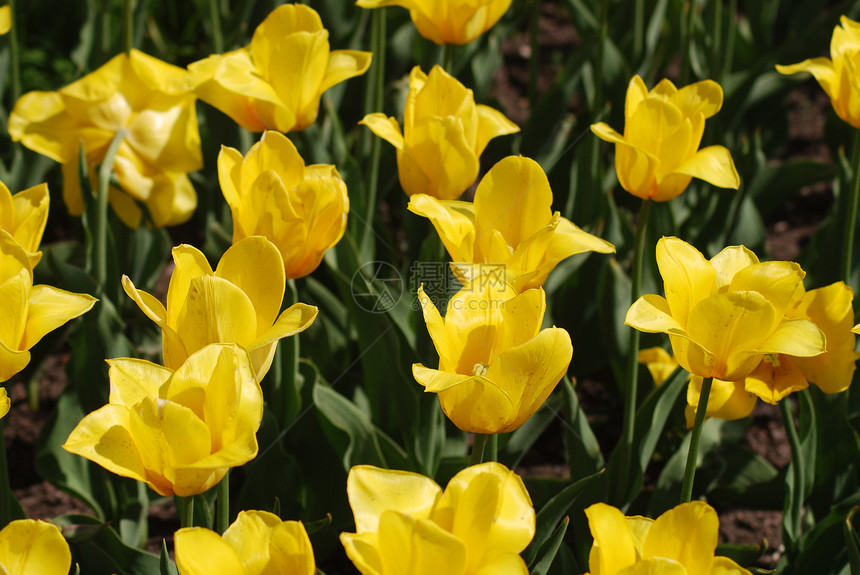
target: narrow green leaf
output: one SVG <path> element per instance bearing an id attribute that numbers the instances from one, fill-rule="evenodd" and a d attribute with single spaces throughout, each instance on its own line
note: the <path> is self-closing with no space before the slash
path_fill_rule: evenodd
<path id="1" fill-rule="evenodd" d="M 567 530 L 568 525 L 570 521 L 569 517 L 564 517 L 559 525 L 553 532 L 548 540 L 542 547 L 538 554 L 539 555 L 530 569 L 531 575 L 546 575 L 554 560 Z"/>

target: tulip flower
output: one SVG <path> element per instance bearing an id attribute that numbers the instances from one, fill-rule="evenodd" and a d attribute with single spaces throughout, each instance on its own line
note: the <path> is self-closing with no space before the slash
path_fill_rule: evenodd
<path id="1" fill-rule="evenodd" d="M 323 26 L 318 13 L 310 7 L 302 4 L 285 4 L 276 8 L 255 30 L 251 44 L 241 49 L 209 57 L 188 66 L 192 88 L 202 100 L 222 111 L 247 130 L 258 132 L 271 129 L 283 132 L 304 130 L 316 121 L 321 94 L 336 84 L 366 72 L 371 62 L 371 53 L 351 50 L 330 51 L 327 31 Z"/>
<path id="2" fill-rule="evenodd" d="M 683 368 L 694 375 L 730 381 L 736 381 L 747 377 L 767 355 L 782 354 L 803 357 L 817 356 L 825 351 L 825 336 L 810 319 L 786 317 L 798 303 L 798 290 L 806 273 L 794 262 L 759 262 L 755 254 L 741 246 L 728 247 L 709 261 L 694 247 L 679 239 L 663 237 L 657 244 L 657 264 L 664 283 L 666 298 L 655 295 L 645 295 L 633 303 L 626 316 L 626 324 L 641 331 L 668 334 L 676 359 Z"/>
<path id="3" fill-rule="evenodd" d="M 408 210 L 431 220 L 451 258 L 454 272 L 462 282 L 466 283 L 484 271 L 488 264 L 503 268 L 505 279 L 519 291 L 541 286 L 550 272 L 563 259 L 582 252 L 612 253 L 616 250 L 612 244 L 585 232 L 557 212 L 551 211 L 552 192 L 545 174 L 539 164 L 528 158 L 510 156 L 493 166 L 477 187 L 473 203 L 457 201 L 440 201 L 428 195 L 415 195 L 410 198 Z"/>
<path id="4" fill-rule="evenodd" d="M 31 260 L 26 250 L 18 244 L 8 232 L 0 229 L 0 316 L 3 320 L 0 324 L 0 382 L 6 381 L 25 367 L 30 361 L 29 349 L 48 333 L 91 309 L 97 299 L 85 294 L 77 294 L 45 285 L 33 285 L 33 276 Z"/>
<path id="5" fill-rule="evenodd" d="M 5 387 L 0 387 L 0 419 L 6 415 L 9 411 L 11 407 L 11 401 L 8 395 L 7 391 Z"/>
<path id="6" fill-rule="evenodd" d="M 422 475 L 405 471 L 387 470 L 365 465 L 353 467 L 347 479 L 347 494 L 355 519 L 356 533 L 341 533 L 340 538 L 348 557 L 363 575 L 390 575 L 443 573 L 447 575 L 498 574 L 528 574 L 527 566 L 519 555 L 535 535 L 535 513 L 529 496 L 520 477 L 499 463 L 489 462 L 467 468 L 453 477 L 444 492 L 434 481 Z"/>
<path id="7" fill-rule="evenodd" d="M 10 31 L 12 24 L 12 20 L 11 7 L 7 5 L 0 8 L 0 35 L 4 35 Z"/>
<path id="8" fill-rule="evenodd" d="M 540 329 L 546 306 L 544 290 L 538 287 L 518 294 L 511 285 L 488 276 L 482 276 L 465 285 L 449 302 L 444 319 L 420 286 L 418 294 L 426 324 L 440 359 L 438 369 L 430 369 L 419 363 L 413 364 L 413 377 L 429 392 L 437 393 L 443 411 L 456 426 L 465 431 L 486 434 L 508 432 L 518 428 L 540 407 L 566 372 L 572 357 L 572 347 L 569 334 L 562 328 Z"/>
<path id="9" fill-rule="evenodd" d="M 10 522 L 0 531 L 0 564 L 3 574 L 14 575 L 69 575 L 72 559 L 68 544 L 58 528 L 54 524 L 40 520 L 21 519 Z"/>
<path id="10" fill-rule="evenodd" d="M 291 141 L 279 132 L 266 131 L 258 144 L 253 145 L 244 158 L 239 151 L 228 147 L 222 147 L 218 160 L 219 179 L 224 196 L 231 209 L 233 220 L 233 243 L 252 235 L 266 236 L 278 249 L 283 259 L 287 279 L 307 276 L 318 267 L 325 251 L 335 245 L 342 237 L 346 227 L 349 202 L 346 186 L 333 165 L 306 165 Z"/>
<path id="11" fill-rule="evenodd" d="M 438 44 L 465 44 L 473 41 L 496 24 L 509 8 L 512 0 L 358 0 L 355 5 L 371 9 L 394 5 L 408 9 L 413 23 L 422 36 Z"/>
<path id="12" fill-rule="evenodd" d="M 304 525 L 297 521 L 283 521 L 275 514 L 263 511 L 241 511 L 232 525 L 220 536 L 211 530 L 200 527 L 179 529 L 175 535 L 176 563 L 181 575 L 254 575 L 273 574 L 312 575 L 316 572 L 313 550 Z"/>
<path id="13" fill-rule="evenodd" d="M 155 227 L 178 225 L 188 220 L 196 206 L 196 195 L 186 173 L 202 168 L 202 162 L 194 96 L 186 87 L 186 71 L 135 50 L 121 53 L 97 70 L 56 92 L 29 92 L 17 102 L 9 118 L 9 133 L 14 140 L 33 150 L 63 164 L 64 185 L 63 198 L 71 215 L 80 215 L 84 209 L 79 177 L 79 153 L 82 144 L 91 175 L 104 157 L 111 141 L 120 130 L 126 130 L 112 168 L 119 187 L 111 187 L 109 200 L 115 212 L 126 225 L 136 228 L 141 220 L 143 203 Z"/>
<path id="14" fill-rule="evenodd" d="M 400 183 L 407 195 L 426 194 L 442 200 L 454 200 L 473 184 L 479 173 L 479 158 L 490 140 L 499 136 L 518 132 L 519 128 L 498 111 L 490 107 L 475 104 L 473 93 L 437 65 L 426 76 L 417 65 L 410 74 L 409 90 L 405 106 L 402 131 L 397 120 L 380 113 L 369 114 L 361 122 L 375 134 L 392 144 L 396 149 Z"/>
<path id="15" fill-rule="evenodd" d="M 109 404 L 85 416 L 64 443 L 63 448 L 88 459 L 116 474 L 143 482 L 162 496 L 178 495 L 184 497 L 204 492 L 220 481 L 230 468 L 242 465 L 255 457 L 258 450 L 256 436 L 262 417 L 263 397 L 247 352 L 236 344 L 212 344 L 193 354 L 175 371 L 143 360 L 124 358 L 109 360 L 110 393 Z"/>
<path id="16" fill-rule="evenodd" d="M 856 128 L 860 128 L 860 77 L 856 68 L 856 63 L 860 54 L 860 24 L 843 15 L 840 21 L 841 26 L 835 26 L 832 36 L 830 47 L 831 59 L 821 57 L 806 60 L 789 66 L 776 65 L 777 72 L 788 75 L 804 72 L 812 74 L 829 97 L 836 113 L 843 121 Z"/>
<path id="17" fill-rule="evenodd" d="M 252 236 L 236 243 L 226 251 L 214 272 L 203 254 L 192 246 L 185 244 L 173 248 L 174 269 L 168 288 L 166 306 L 146 292 L 137 289 L 126 275 L 122 280 L 125 292 L 162 331 L 163 365 L 176 370 L 190 355 L 211 343 L 237 343 L 249 351 L 257 379 L 261 381 L 270 367 L 278 340 L 299 333 L 311 325 L 319 311 L 316 307 L 301 303 L 294 304 L 279 315 L 285 289 L 284 265 L 277 248 L 262 236 Z"/>
<path id="18" fill-rule="evenodd" d="M 643 575 L 660 573 L 666 575 L 751 575 L 749 571 L 741 567 L 729 558 L 715 555 L 718 539 L 719 519 L 714 509 L 704 501 L 695 501 L 681 504 L 667 511 L 654 520 L 639 516 L 626 517 L 619 509 L 603 503 L 592 504 L 585 511 L 594 542 L 589 555 L 590 575 Z"/>
<path id="19" fill-rule="evenodd" d="M 36 266 L 40 260 L 42 254 L 38 250 L 48 217 L 49 203 L 50 199 L 47 184 L 41 184 L 20 192 L 13 196 L 6 186 L 0 181 L 0 228 L 8 232 L 25 250 L 28 254 L 32 267 Z"/>
<path id="20" fill-rule="evenodd" d="M 729 151 L 724 146 L 712 146 L 699 150 L 706 119 L 716 114 L 722 106 L 723 94 L 720 85 L 710 80 L 695 83 L 679 90 L 667 79 L 662 80 L 652 91 L 648 91 L 642 79 L 637 74 L 629 83 L 626 97 L 624 135 L 620 134 L 603 122 L 591 126 L 592 132 L 605 141 L 615 144 L 615 159 L 617 175 L 621 186 L 638 198 L 667 201 L 681 194 L 687 187 L 694 176 L 719 187 L 738 189 L 740 181 Z"/>

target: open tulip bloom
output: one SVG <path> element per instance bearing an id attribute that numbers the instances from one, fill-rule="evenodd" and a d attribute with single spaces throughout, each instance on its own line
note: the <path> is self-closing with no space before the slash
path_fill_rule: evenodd
<path id="1" fill-rule="evenodd" d="M 637 75 L 632 78 L 628 87 L 625 104 L 625 123 L 623 136 L 603 122 L 591 126 L 592 131 L 600 138 L 615 145 L 615 160 L 618 179 L 624 189 L 639 198 L 666 201 L 678 196 L 686 189 L 693 177 L 701 179 L 719 187 L 738 189 L 740 181 L 729 151 L 724 146 L 712 146 L 699 150 L 706 119 L 716 114 L 722 106 L 723 94 L 720 85 L 710 80 L 700 82 L 678 89 L 667 79 L 662 80 L 652 91 L 648 91 L 642 79 Z"/>
<path id="2" fill-rule="evenodd" d="M 262 575 L 266 574 L 315 575 L 315 563 L 312 546 L 304 525 L 297 521 L 283 521 L 273 513 L 252 510 L 240 512 L 236 519 L 221 536 L 209 529 L 198 527 L 180 529 L 175 535 L 176 563 L 181 575 Z"/>
<path id="3" fill-rule="evenodd" d="M 140 204 L 144 204 L 155 227 L 176 225 L 187 221 L 196 207 L 196 194 L 186 173 L 202 168 L 202 160 L 195 105 L 196 96 L 186 86 L 186 71 L 135 50 L 116 56 L 97 70 L 56 92 L 29 92 L 16 103 L 9 119 L 9 132 L 13 140 L 22 142 L 25 146 L 62 164 L 64 180 L 63 198 L 71 215 L 80 215 L 84 209 L 79 177 L 79 153 L 82 144 L 91 173 L 94 166 L 102 161 L 112 140 L 119 130 L 126 130 L 112 168 L 120 187 L 111 187 L 109 200 L 114 210 L 126 225 L 137 228 L 143 213 Z"/>
<path id="4" fill-rule="evenodd" d="M 50 199 L 47 184 L 41 184 L 17 193 L 13 196 L 4 183 L 0 182 L 0 228 L 8 232 L 27 252 L 30 258 L 32 267 L 36 266 L 41 259 L 42 254 L 39 250 L 41 239 L 47 223 Z"/>
<path id="5" fill-rule="evenodd" d="M 4 575 L 68 575 L 73 562 L 68 543 L 55 524 L 40 520 L 22 519 L 9 522 L 0 532 L 0 572 Z"/>
<path id="6" fill-rule="evenodd" d="M 169 283 L 166 306 L 146 292 L 137 289 L 126 275 L 122 281 L 125 292 L 162 331 L 163 361 L 168 368 L 177 369 L 193 353 L 211 343 L 237 343 L 248 350 L 258 380 L 262 380 L 270 367 L 278 340 L 297 334 L 312 324 L 318 312 L 316 307 L 301 303 L 293 304 L 279 315 L 285 291 L 285 277 L 283 261 L 277 248 L 264 237 L 251 236 L 236 243 L 225 252 L 214 273 L 203 253 L 192 246 L 184 244 L 173 248 L 175 267 Z"/>
<path id="7" fill-rule="evenodd" d="M 799 357 L 817 356 L 825 351 L 825 334 L 809 319 L 790 315 L 799 303 L 805 272 L 794 262 L 759 262 L 755 254 L 742 246 L 727 247 L 709 261 L 691 245 L 677 238 L 664 236 L 657 244 L 657 263 L 664 282 L 665 298 L 654 294 L 641 297 L 628 310 L 625 323 L 643 332 L 668 333 L 677 362 L 692 375 L 736 382 L 746 377 L 768 356 L 782 354 Z"/>
<path id="8" fill-rule="evenodd" d="M 854 21 L 843 15 L 840 21 L 841 26 L 835 26 L 830 45 L 831 59 L 821 57 L 806 60 L 796 64 L 785 66 L 777 65 L 776 69 L 783 74 L 793 74 L 807 72 L 813 75 L 827 94 L 837 115 L 844 121 L 855 128 L 860 128 L 860 70 L 858 70 L 858 58 L 860 58 L 860 23 Z"/>
<path id="9" fill-rule="evenodd" d="M 88 459 L 118 475 L 144 482 L 162 496 L 178 495 L 184 497 L 204 492 L 220 481 L 231 467 L 243 465 L 257 455 L 258 447 L 256 435 L 262 418 L 263 396 L 246 351 L 235 344 L 212 344 L 190 356 L 176 371 L 142 360 L 127 358 L 109 360 L 110 391 L 109 404 L 87 415 L 70 434 L 62 448 Z"/>
<path id="10" fill-rule="evenodd" d="M 276 8 L 256 29 L 250 45 L 235 51 L 211 56 L 188 66 L 191 84 L 200 99 L 219 109 L 244 128 L 257 133 L 269 129 L 285 132 L 304 130 L 316 121 L 321 94 L 338 83 L 366 72 L 371 62 L 371 53 L 351 50 L 330 51 L 328 35 L 317 12 L 305 4 L 285 4 Z"/>
<path id="11" fill-rule="evenodd" d="M 239 151 L 228 147 L 222 147 L 218 160 L 219 181 L 225 198 L 231 209 L 233 220 L 233 242 L 255 235 L 266 236 L 278 249 L 283 259 L 287 278 L 305 277 L 318 267 L 325 251 L 340 241 L 346 229 L 349 201 L 346 186 L 333 165 L 305 165 L 304 161 L 290 140 L 279 132 L 267 131 L 258 143 L 254 144 L 244 158 Z"/>
<path id="12" fill-rule="evenodd" d="M 38 342 L 48 333 L 90 310 L 97 300 L 90 295 L 73 293 L 46 285 L 33 285 L 33 274 L 30 254 L 5 230 L 0 230 L 0 319 L 0 382 L 6 381 L 25 367 L 30 361 L 30 348 Z"/>
<path id="13" fill-rule="evenodd" d="M 444 491 L 432 480 L 420 474 L 361 465 L 351 468 L 347 481 L 347 493 L 355 521 L 356 533 L 342 533 L 340 537 L 349 558 L 363 575 L 443 574 L 448 575 L 528 575 L 528 569 L 520 555 L 535 535 L 535 513 L 528 493 L 520 477 L 499 463 L 489 462 L 464 469 L 452 478 Z"/>
<path id="14" fill-rule="evenodd" d="M 437 44 L 465 44 L 474 40 L 495 25 L 508 9 L 513 0 L 359 0 L 355 3 L 362 8 L 378 8 L 388 6 L 400 6 L 409 10 L 412 21 L 421 35 Z"/>
<path id="15" fill-rule="evenodd" d="M 479 159 L 489 141 L 496 137 L 517 132 L 519 128 L 500 112 L 488 106 L 474 104 L 474 93 L 437 65 L 426 76 L 417 65 L 411 71 L 408 93 L 403 116 L 403 130 L 395 118 L 379 113 L 369 114 L 360 122 L 396 148 L 399 177 L 402 188 L 407 195 L 426 194 L 442 200 L 454 200 L 473 184 L 479 173 Z"/>
<path id="16" fill-rule="evenodd" d="M 589 555 L 589 575 L 749 575 L 751 573 L 727 557 L 714 556 L 718 541 L 719 519 L 714 509 L 702 500 L 681 504 L 667 511 L 654 520 L 640 516 L 625 516 L 619 509 L 603 503 L 592 504 L 585 511 L 594 542 Z"/>
<path id="17" fill-rule="evenodd" d="M 572 346 L 569 334 L 561 328 L 540 329 L 546 306 L 543 288 L 531 289 L 518 294 L 511 285 L 490 276 L 482 276 L 465 285 L 449 302 L 444 319 L 420 286 L 418 293 L 428 330 L 440 359 L 438 369 L 428 368 L 419 363 L 413 364 L 413 377 L 429 392 L 437 393 L 443 411 L 456 426 L 465 431 L 486 434 L 501 433 L 515 430 L 528 420 L 543 403 L 566 372 L 572 357 Z"/>
<path id="18" fill-rule="evenodd" d="M 451 257 L 453 272 L 465 284 L 483 271 L 485 264 L 494 264 L 503 268 L 505 279 L 519 291 L 541 286 L 558 263 L 570 256 L 585 252 L 614 253 L 615 249 L 611 243 L 583 231 L 551 208 L 553 195 L 545 173 L 537 162 L 526 157 L 509 156 L 493 166 L 478 185 L 473 202 L 442 201 L 425 194 L 412 196 L 408 205 L 409 211 L 430 219 Z"/>

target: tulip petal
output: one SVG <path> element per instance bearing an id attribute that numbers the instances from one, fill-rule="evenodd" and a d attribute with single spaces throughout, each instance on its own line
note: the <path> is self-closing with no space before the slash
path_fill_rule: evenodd
<path id="1" fill-rule="evenodd" d="M 467 549 L 461 540 L 438 526 L 432 521 L 392 511 L 382 513 L 379 523 L 378 538 L 382 543 L 378 549 L 384 573 L 408 573 L 412 575 L 436 575 L 443 573 L 454 575 L 465 575 Z"/>
<path id="2" fill-rule="evenodd" d="M 709 573 L 711 564 L 718 540 L 719 520 L 713 508 L 700 500 L 688 503 L 684 503 L 666 512 L 656 519 L 646 537 L 643 552 L 643 559 L 654 558 L 674 559 L 684 566 L 687 573 Z"/>
<path id="3" fill-rule="evenodd" d="M 686 117 L 691 118 L 701 113 L 705 119 L 712 117 L 721 110 L 723 99 L 723 91 L 719 84 L 711 80 L 705 80 L 683 87 L 670 97 L 670 101 L 678 107 Z"/>
<path id="4" fill-rule="evenodd" d="M 455 354 L 451 344 L 448 340 L 445 329 L 445 323 L 436 307 L 424 291 L 423 284 L 418 287 L 417 295 L 422 309 L 423 317 L 430 336 L 441 362 L 447 364 L 456 361 Z"/>
<path id="5" fill-rule="evenodd" d="M 405 137 L 406 145 L 398 157 L 398 171 L 401 184 L 407 195 L 426 193 L 444 200 L 454 200 L 474 183 L 479 171 L 479 161 L 466 137 L 461 119 L 455 116 L 428 117 L 415 124 Z"/>
<path id="6" fill-rule="evenodd" d="M 730 558 L 722 556 L 715 556 L 711 568 L 710 575 L 748 575 L 749 571 L 741 567 Z"/>
<path id="7" fill-rule="evenodd" d="M 85 313 L 91 309 L 97 300 L 88 294 L 78 294 L 45 285 L 35 285 L 30 293 L 27 323 L 23 337 L 22 344 L 26 349 L 30 348 L 49 332 L 63 325 L 67 322 Z"/>
<path id="8" fill-rule="evenodd" d="M 368 69 L 371 63 L 372 56 L 372 52 L 349 50 L 337 50 L 329 53 L 329 58 L 324 77 L 319 89 L 319 93 L 321 94 L 333 86 L 350 78 L 364 74 Z"/>
<path id="9" fill-rule="evenodd" d="M 408 515 L 417 519 L 425 519 L 429 517 L 437 501 L 442 495 L 442 490 L 434 481 L 420 474 L 396 470 L 388 470 L 366 465 L 357 465 L 350 470 L 347 480 L 347 493 L 358 533 L 378 532 L 380 527 L 379 523 L 382 515 L 389 510 Z"/>
<path id="10" fill-rule="evenodd" d="M 107 359 L 110 368 L 109 372 L 110 384 L 110 395 L 109 400 L 112 405 L 121 405 L 131 409 L 146 397 L 158 397 L 161 386 L 174 374 L 172 370 L 144 360 L 129 358 Z"/>
<path id="11" fill-rule="evenodd" d="M 227 280 L 244 293 L 250 301 L 256 314 L 256 325 L 259 329 L 273 324 L 278 316 L 283 298 L 285 286 L 285 275 L 283 261 L 279 251 L 269 240 L 260 236 L 252 236 L 233 244 L 221 257 L 214 276 Z M 239 340 L 210 340 L 214 341 L 241 341 Z"/>
<path id="12" fill-rule="evenodd" d="M 665 333 L 685 337 L 689 337 L 679 323 L 673 317 L 668 303 L 663 297 L 652 294 L 648 294 L 639 298 L 628 310 L 624 323 L 638 330 L 650 333 Z"/>
<path id="13" fill-rule="evenodd" d="M 347 556 L 362 575 L 384 575 L 383 568 L 377 545 L 378 538 L 376 533 L 352 533 L 342 532 L 339 537 Z"/>
<path id="14" fill-rule="evenodd" d="M 18 575 L 32 574 L 47 575 L 67 575 L 71 566 L 71 555 L 68 544 L 57 527 L 45 521 L 24 519 L 10 522 L 0 532 L 0 563 L 8 573 Z"/>
<path id="15" fill-rule="evenodd" d="M 469 202 L 453 201 L 441 201 L 432 196 L 425 194 L 415 194 L 410 197 L 407 209 L 415 214 L 429 218 L 454 262 L 473 262 L 473 248 L 475 233 L 475 217 L 474 204 Z"/>
<path id="16" fill-rule="evenodd" d="M 388 117 L 381 113 L 373 113 L 365 116 L 359 123 L 365 125 L 375 134 L 391 144 L 398 150 L 403 150 L 405 143 L 399 124 L 396 119 L 392 117 Z"/>
<path id="17" fill-rule="evenodd" d="M 297 303 L 284 310 L 272 326 L 257 337 L 250 346 L 251 350 L 258 349 L 275 342 L 285 337 L 289 337 L 300 333 L 309 327 L 317 317 L 319 309 L 317 307 L 302 303 Z"/>
<path id="18" fill-rule="evenodd" d="M 167 320 L 168 325 L 176 325 L 176 321 L 185 303 L 191 281 L 198 276 L 213 275 L 213 271 L 206 257 L 196 248 L 187 244 L 182 244 L 173 248 L 172 253 L 175 267 L 171 275 L 167 296 L 166 307 L 168 311 Z"/>
<path id="19" fill-rule="evenodd" d="M 793 65 L 776 65 L 776 69 L 780 74 L 791 75 L 802 72 L 806 72 L 812 74 L 822 87 L 829 97 L 833 100 L 837 99 L 839 95 L 837 92 L 838 84 L 838 78 L 832 61 L 826 58 L 812 58 Z"/>
<path id="20" fill-rule="evenodd" d="M 130 411 L 126 407 L 108 404 L 84 417 L 71 433 L 62 447 L 67 451 L 81 456 L 94 462 L 115 474 L 149 483 L 148 475 L 136 442 L 130 431 Z"/>
<path id="21" fill-rule="evenodd" d="M 672 316 L 680 326 L 688 326 L 688 319 L 692 310 L 696 304 L 713 293 L 715 278 L 714 268 L 695 247 L 677 238 L 668 237 L 657 242 L 656 257 L 659 270 L 664 282 L 666 297 Z"/>
<path id="22" fill-rule="evenodd" d="M 1 339 L 0 341 L 0 382 L 6 381 L 26 367 L 29 363 L 31 355 L 29 351 L 12 349 L 5 344 Z"/>
<path id="23" fill-rule="evenodd" d="M 796 295 L 799 287 L 802 287 L 802 283 L 805 273 L 798 264 L 792 262 L 772 261 L 750 265 L 738 271 L 733 277 L 729 287 L 729 291 L 756 291 L 768 299 L 780 313 L 796 305 Z"/>
<path id="24" fill-rule="evenodd" d="M 32 277 L 28 267 L 20 266 L 17 272 L 7 274 L 0 272 L 0 278 L 4 278 L 0 285 L 0 340 L 11 350 L 28 349 L 32 346 L 25 346 L 23 340 L 25 336 Z M 0 256 L 0 267 L 9 260 Z M 27 257 L 22 248 L 20 255 L 25 258 Z M 13 267 L 11 264 L 5 267 Z"/>
<path id="25" fill-rule="evenodd" d="M 727 291 L 735 275 L 743 269 L 749 266 L 760 263 L 758 257 L 750 250 L 743 246 L 730 246 L 725 248 L 710 260 L 716 274 L 715 279 L 716 293 L 721 293 Z"/>
<path id="26" fill-rule="evenodd" d="M 711 146 L 699 150 L 696 154 L 674 169 L 674 172 L 701 179 L 721 188 L 739 189 L 740 179 L 729 151 L 724 146 Z"/>
<path id="27" fill-rule="evenodd" d="M 250 346 L 257 338 L 256 312 L 248 296 L 232 283 L 222 278 L 211 276 L 199 276 L 191 280 L 186 296 L 186 301 L 176 322 L 176 331 L 181 334 L 188 352 L 192 353 L 213 342 L 234 342 L 244 346 Z"/>
<path id="28" fill-rule="evenodd" d="M 706 416 L 724 420 L 735 420 L 745 418 L 751 414 L 759 398 L 744 387 L 749 378 L 735 382 L 730 382 L 717 379 L 713 379 L 707 406 Z M 688 429 L 693 427 L 703 382 L 702 377 L 693 375 L 690 379 L 687 391 L 687 405 L 685 411 L 686 422 Z"/>
<path id="29" fill-rule="evenodd" d="M 660 557 L 660 558 L 643 559 L 628 567 L 618 571 L 617 575 L 689 575 L 697 572 L 691 572 L 687 570 L 678 562 L 674 560 Z M 707 574 L 712 575 L 710 570 Z"/>
<path id="30" fill-rule="evenodd" d="M 501 112 L 491 107 L 483 105 L 476 105 L 478 117 L 477 140 L 475 147 L 476 155 L 481 156 L 489 141 L 497 137 L 519 132 L 520 128 L 510 120 Z"/>
<path id="31" fill-rule="evenodd" d="M 275 526 L 272 531 L 269 546 L 270 563 L 276 573 L 289 573 L 297 575 L 313 575 L 316 571 L 313 550 L 306 530 L 303 524 L 297 521 L 284 521 Z"/>
<path id="32" fill-rule="evenodd" d="M 790 394 L 808 387 L 808 383 L 803 374 L 791 358 L 784 356 L 778 356 L 772 359 L 767 356 L 744 381 L 745 390 L 766 402 L 774 405 Z"/>
<path id="33" fill-rule="evenodd" d="M 14 219 L 11 232 L 16 241 L 26 250 L 31 253 L 37 253 L 47 221 L 49 205 L 49 196 L 47 184 L 40 184 L 9 197 L 10 203 L 0 208 L 0 216 L 5 220 L 3 213 L 7 210 L 11 210 L 10 216 Z M 10 230 L 10 226 L 4 221 L 3 225 L 4 229 Z M 39 255 L 33 267 L 38 263 Z"/>
<path id="34" fill-rule="evenodd" d="M 200 527 L 183 528 L 175 533 L 176 562 L 179 569 L 184 575 L 211 575 L 215 573 L 231 573 L 240 574 L 245 572 L 236 550 L 216 533 L 208 529 Z"/>
<path id="35" fill-rule="evenodd" d="M 792 356 L 807 357 L 819 355 L 826 350 L 826 343 L 824 335 L 814 323 L 805 319 L 784 320 L 759 348 L 761 353 L 781 353 Z"/>
<path id="36" fill-rule="evenodd" d="M 594 542 L 589 562 L 592 572 L 604 574 L 614 574 L 635 563 L 637 559 L 637 554 L 632 535 L 624 514 L 618 509 L 603 503 L 596 503 L 585 509 L 585 513 L 588 519 L 588 523 Z M 593 559 L 597 559 L 599 566 L 599 572 L 595 565 Z"/>

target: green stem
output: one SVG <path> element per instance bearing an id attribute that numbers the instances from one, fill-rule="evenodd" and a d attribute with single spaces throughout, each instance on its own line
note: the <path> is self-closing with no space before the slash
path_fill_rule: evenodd
<path id="1" fill-rule="evenodd" d="M 644 0 L 636 0 L 634 7 L 634 55 L 638 66 L 641 62 L 638 59 L 644 56 Z"/>
<path id="2" fill-rule="evenodd" d="M 182 528 L 187 527 L 193 527 L 194 500 L 194 496 L 183 497 L 177 496 L 180 503 L 180 525 Z"/>
<path id="3" fill-rule="evenodd" d="M 288 394 L 296 394 L 296 387 L 298 379 L 298 373 L 300 349 L 300 343 L 298 334 L 282 339 L 283 351 L 283 359 L 281 375 L 282 381 L 279 400 L 280 410 L 278 414 L 281 425 L 285 428 L 290 422 L 294 414 L 290 412 L 291 403 L 288 399 Z M 298 295 L 295 280 L 287 279 L 287 292 L 290 299 L 286 306 L 298 303 Z"/>
<path id="4" fill-rule="evenodd" d="M 16 6 L 17 0 L 9 0 L 8 4 L 10 8 L 11 16 L 11 28 L 9 34 L 10 61 L 11 75 L 11 98 L 13 107 L 18 100 L 21 94 L 20 59 L 20 51 L 18 29 L 18 23 Z"/>
<path id="5" fill-rule="evenodd" d="M 703 379 L 699 400 L 696 409 L 696 415 L 691 437 L 682 486 L 681 503 L 691 502 L 693 486 L 703 426 L 713 379 L 709 377 Z"/>
<path id="6" fill-rule="evenodd" d="M 779 402 L 780 411 L 789 442 L 792 459 L 792 468 L 794 483 L 794 488 L 792 494 L 792 515 L 790 519 L 795 528 L 795 535 L 799 538 L 805 488 L 805 482 L 804 471 L 805 463 L 798 435 L 793 416 L 790 399 L 785 398 Z"/>
<path id="7" fill-rule="evenodd" d="M 722 62 L 724 55 L 722 52 L 722 6 L 723 0 L 712 0 L 712 12 L 711 16 L 712 22 L 711 49 L 710 76 L 722 85 L 722 73 L 723 69 Z"/>
<path id="8" fill-rule="evenodd" d="M 134 47 L 134 15 L 136 0 L 125 0 L 123 10 L 123 40 L 124 50 L 128 55 Z"/>
<path id="9" fill-rule="evenodd" d="M 216 54 L 221 54 L 224 50 L 224 42 L 221 27 L 221 21 L 219 5 L 219 0 L 209 0 L 210 18 L 212 33 L 213 49 Z"/>
<path id="10" fill-rule="evenodd" d="M 470 466 L 476 465 L 488 461 L 497 461 L 497 455 L 498 438 L 497 434 L 487 434 L 475 433 L 473 443 L 470 459 Z"/>
<path id="11" fill-rule="evenodd" d="M 855 129 L 854 135 L 852 161 L 852 186 L 848 201 L 843 232 L 841 278 L 852 288 L 852 270 L 853 248 L 858 207 L 860 200 L 860 129 Z"/>
<path id="12" fill-rule="evenodd" d="M 218 533 L 223 534 L 229 526 L 230 522 L 229 502 L 230 498 L 229 485 L 230 469 L 227 472 L 219 483 L 217 489 L 217 513 L 216 524 Z"/>
<path id="13" fill-rule="evenodd" d="M 695 7 L 695 0 L 686 0 L 685 4 L 686 10 L 686 19 L 682 29 L 682 42 L 680 55 L 679 78 L 681 87 L 685 86 L 689 83 L 690 73 L 690 52 L 692 43 Z"/>
<path id="14" fill-rule="evenodd" d="M 638 391 L 638 357 L 640 333 L 637 329 L 630 329 L 626 372 L 627 380 L 622 437 L 625 444 L 629 447 L 633 445 Z M 634 243 L 634 254 L 631 272 L 631 305 L 638 299 L 641 288 L 642 273 L 644 258 L 644 247 L 647 227 L 652 201 L 647 199 L 642 201 Z M 624 469 L 622 477 L 626 477 L 628 469 Z M 625 458 L 624 463 L 625 467 L 630 464 Z"/>
<path id="15" fill-rule="evenodd" d="M 373 52 L 373 62 L 365 96 L 365 115 L 382 111 L 384 102 L 385 84 L 386 26 L 386 12 L 384 8 L 372 10 L 371 31 L 371 44 Z M 359 245 L 361 253 L 365 253 L 365 248 L 373 242 L 373 226 L 378 192 L 381 149 L 381 140 L 366 130 L 365 139 L 365 150 L 369 150 L 369 163 L 367 173 L 364 222 L 365 226 L 361 235 Z"/>
<path id="16" fill-rule="evenodd" d="M 453 61 L 454 45 L 447 43 L 443 45 L 442 56 L 442 61 L 441 65 L 444 70 L 453 76 L 454 75 L 453 68 Z"/>
<path id="17" fill-rule="evenodd" d="M 602 96 L 603 88 L 603 80 L 602 78 L 605 42 L 608 35 L 609 5 L 609 0 L 602 0 L 600 8 L 600 26 L 598 34 L 598 41 L 595 52 L 594 67 L 594 100 L 591 104 L 590 109 L 592 116 L 596 116 L 604 105 Z"/>
<path id="18" fill-rule="evenodd" d="M 6 421 L 0 421 L 0 525 L 5 526 L 12 520 L 12 515 L 11 498 L 13 495 L 10 486 L 10 482 L 6 452 L 5 439 L 5 433 Z"/>
<path id="19" fill-rule="evenodd" d="M 108 205 L 109 186 L 115 158 L 121 143 L 126 135 L 126 130 L 120 127 L 114 136 L 109 145 L 99 170 L 99 176 L 97 198 L 97 215 L 95 225 L 93 255 L 95 261 L 92 268 L 98 292 L 103 293 L 107 278 L 107 245 Z"/>
<path id="20" fill-rule="evenodd" d="M 541 10 L 541 0 L 532 0 L 532 8 L 529 33 L 530 35 L 530 52 L 528 72 L 528 93 L 530 105 L 535 107 L 536 103 L 538 85 L 539 67 L 540 30 L 539 26 Z"/>

